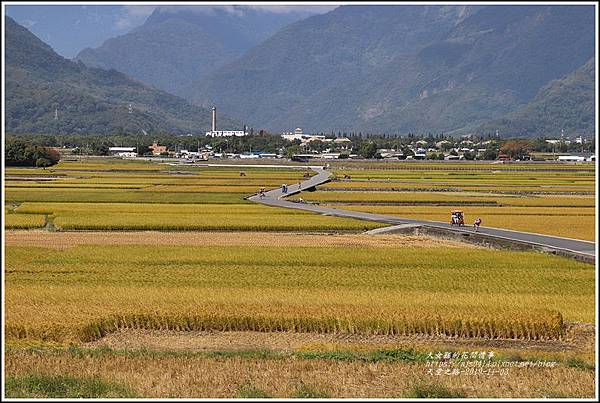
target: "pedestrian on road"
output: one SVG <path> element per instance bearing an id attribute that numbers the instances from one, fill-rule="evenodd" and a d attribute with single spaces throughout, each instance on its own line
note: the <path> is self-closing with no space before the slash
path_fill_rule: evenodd
<path id="1" fill-rule="evenodd" d="M 478 232 L 479 226 L 480 226 L 482 221 L 481 218 L 478 217 L 475 221 L 474 224 L 474 228 L 476 232 Z"/>

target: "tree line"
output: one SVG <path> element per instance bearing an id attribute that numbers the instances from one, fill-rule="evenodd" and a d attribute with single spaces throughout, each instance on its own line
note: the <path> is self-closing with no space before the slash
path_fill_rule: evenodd
<path id="1" fill-rule="evenodd" d="M 51 148 L 68 148 L 73 154 L 92 155 L 109 155 L 109 147 L 135 147 L 139 155 L 151 155 L 149 147 L 155 142 L 173 151 L 185 150 L 194 151 L 210 146 L 215 152 L 236 154 L 252 152 L 280 153 L 288 157 L 298 154 L 308 153 L 333 152 L 340 153 L 340 157 L 347 157 L 351 154 L 357 154 L 364 158 L 381 158 L 378 149 L 393 149 L 407 156 L 414 155 L 415 147 L 437 150 L 426 154 L 428 159 L 443 159 L 446 154 L 459 155 L 454 149 L 465 146 L 464 139 L 441 135 L 418 136 L 413 134 L 401 137 L 348 135 L 349 142 L 341 144 L 316 140 L 302 144 L 299 140 L 289 141 L 284 139 L 278 134 L 270 134 L 262 130 L 256 134 L 240 137 L 224 137 L 214 138 L 202 136 L 180 136 L 171 134 L 149 135 L 130 135 L 126 134 L 104 135 L 7 135 L 7 164 L 33 166 L 40 164 L 55 163 L 57 151 Z M 495 160 L 499 154 L 504 154 L 514 159 L 520 159 L 532 152 L 560 153 L 588 151 L 594 151 L 594 142 L 590 141 L 584 144 L 561 142 L 554 144 L 548 143 L 544 138 L 532 139 L 505 139 L 479 136 L 468 139 L 475 144 L 483 144 L 472 148 L 485 148 L 484 153 L 470 152 L 461 153 L 465 159 L 478 159 Z M 330 139 L 339 137 L 334 134 L 325 136 Z"/>
<path id="2" fill-rule="evenodd" d="M 55 148 L 33 143 L 34 142 L 19 140 L 8 140 L 5 145 L 5 166 L 19 166 L 38 167 L 45 168 L 57 164 L 60 159 L 60 152 Z"/>

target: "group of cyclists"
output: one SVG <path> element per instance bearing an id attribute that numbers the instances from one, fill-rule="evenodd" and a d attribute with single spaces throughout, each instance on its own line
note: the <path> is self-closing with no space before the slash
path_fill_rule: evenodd
<path id="1" fill-rule="evenodd" d="M 451 212 L 451 219 L 450 223 L 451 225 L 464 226 L 464 216 L 462 211 L 459 210 L 455 210 Z M 475 220 L 473 225 L 475 232 L 478 232 L 480 226 L 482 222 L 481 218 L 479 217 Z"/>

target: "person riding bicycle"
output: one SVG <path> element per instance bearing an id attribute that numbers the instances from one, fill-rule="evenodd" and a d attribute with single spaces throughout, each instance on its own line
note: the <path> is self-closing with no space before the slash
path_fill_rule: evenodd
<path id="1" fill-rule="evenodd" d="M 479 227 L 480 226 L 482 221 L 481 218 L 478 217 L 475 221 L 474 224 L 474 228 L 476 232 L 478 231 Z"/>

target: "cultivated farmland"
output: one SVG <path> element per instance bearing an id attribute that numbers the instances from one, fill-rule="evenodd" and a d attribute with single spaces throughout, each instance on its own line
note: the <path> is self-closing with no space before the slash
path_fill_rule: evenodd
<path id="1" fill-rule="evenodd" d="M 172 166 L 146 162 L 105 161 L 101 160 L 85 164 L 77 161 L 61 163 L 55 168 L 43 170 L 45 176 L 41 178 L 30 169 L 8 169 L 9 179 L 6 184 L 6 201 L 14 206 L 7 228 L 27 228 L 44 227 L 47 216 L 54 230 L 196 230 L 333 231 L 361 231 L 380 227 L 380 224 L 265 207 L 248 202 L 245 198 L 257 192 L 260 187 L 273 188 L 285 183 L 294 184 L 313 174 L 312 171 L 284 169 Z"/>
<path id="2" fill-rule="evenodd" d="M 595 166 L 590 164 L 578 165 L 544 164 L 482 164 L 388 163 L 377 166 L 347 162 L 345 169 L 336 168 L 334 180 L 319 187 L 317 192 L 307 193 L 293 198 L 323 205 L 339 206 L 343 209 L 391 215 L 413 219 L 419 219 L 448 223 L 451 209 L 464 210 L 466 219 L 469 224 L 478 217 L 482 218 L 484 226 L 501 228 L 595 241 Z"/>
<path id="3" fill-rule="evenodd" d="M 269 189 L 305 180 L 306 169 L 179 166 L 139 161 L 95 159 L 63 162 L 53 169 L 7 169 L 6 196 L 6 371 L 8 396 L 166 397 L 387 397 L 442 396 L 491 397 L 593 396 L 595 266 L 570 259 L 538 253 L 495 250 L 447 240 L 413 236 L 363 234 L 365 230 L 386 225 L 259 205 L 245 199 L 262 187 Z M 336 170 L 338 177 L 348 171 L 352 179 L 336 181 L 300 195 L 306 201 L 406 217 L 445 221 L 452 206 L 463 208 L 469 218 L 481 214 L 486 224 L 593 240 L 594 207 L 593 170 L 571 170 L 555 177 L 548 173 L 558 165 L 535 166 L 535 172 L 502 171 L 503 182 L 492 182 L 489 165 L 473 164 L 468 172 L 434 164 L 394 165 L 385 171 L 352 163 L 352 170 Z M 502 363 L 544 359 L 555 363 L 552 368 L 515 367 L 498 377 L 478 375 L 439 376 L 430 371 L 435 352 L 469 355 L 499 367 Z M 545 176 L 542 184 L 528 178 Z M 456 180 L 447 186 L 441 177 Z"/>

